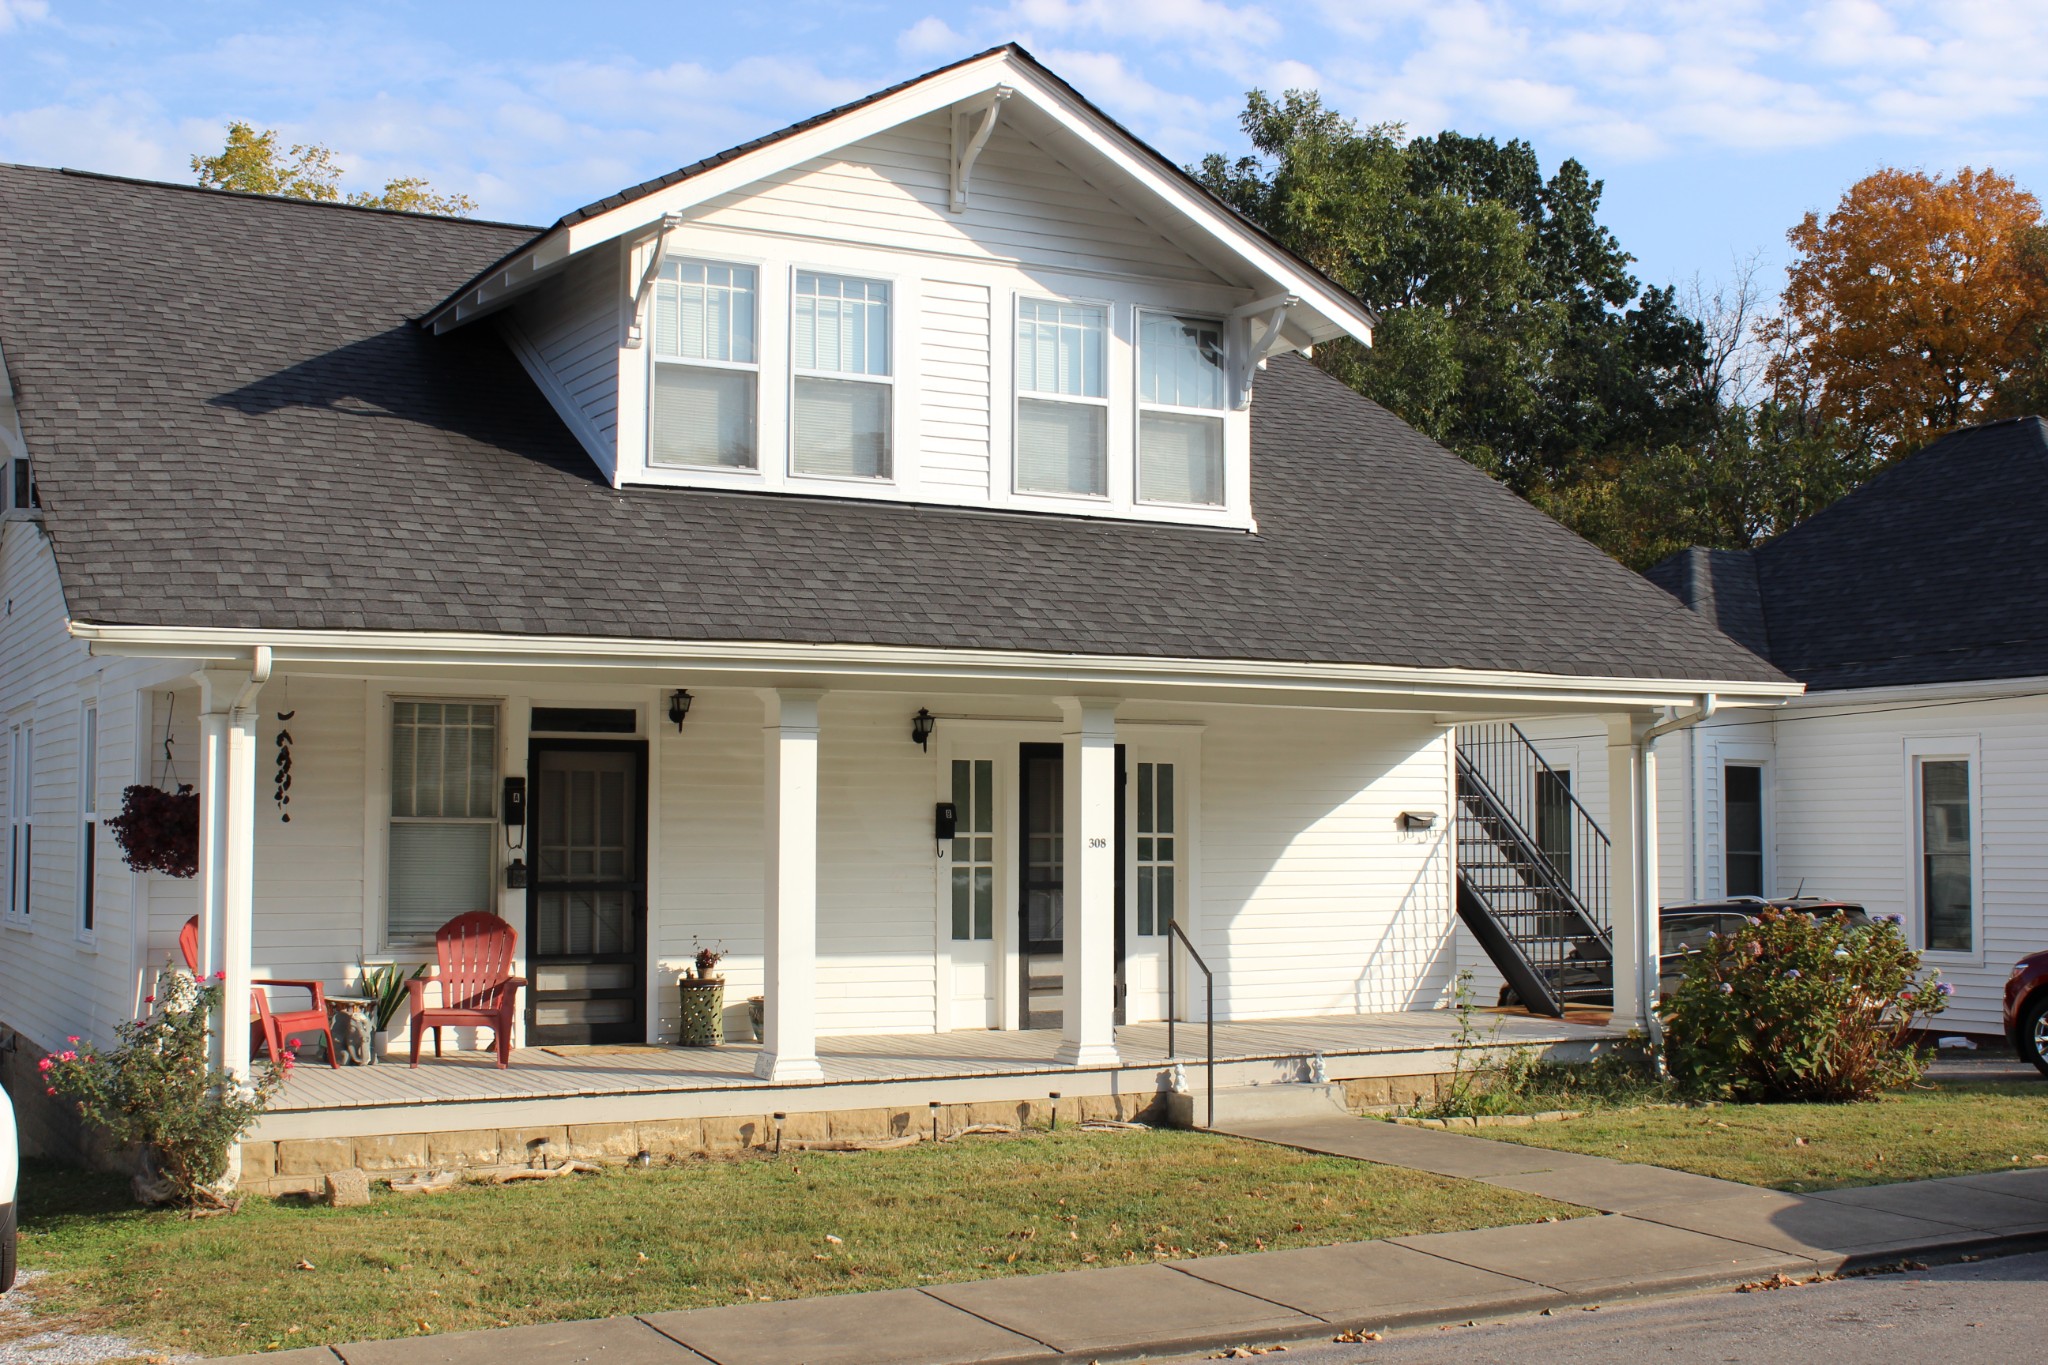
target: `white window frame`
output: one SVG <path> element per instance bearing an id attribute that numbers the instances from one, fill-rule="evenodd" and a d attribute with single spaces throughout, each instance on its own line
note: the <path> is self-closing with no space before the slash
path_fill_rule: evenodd
<path id="1" fill-rule="evenodd" d="M 1200 309 L 1178 309 L 1140 305 L 1135 309 L 1130 337 L 1132 413 L 1130 425 L 1131 441 L 1129 456 L 1132 508 L 1159 508 L 1211 513 L 1226 512 L 1232 505 L 1231 377 L 1232 339 L 1231 320 Z M 1216 324 L 1221 350 L 1221 402 L 1214 408 L 1161 404 L 1143 400 L 1143 326 L 1148 314 Z M 1219 432 L 1219 498 L 1215 503 L 1185 502 L 1147 498 L 1143 495 L 1141 458 L 1143 417 L 1149 412 L 1216 420 Z"/>
<path id="2" fill-rule="evenodd" d="M 655 318 L 658 291 L 662 282 L 659 274 L 647 297 L 647 315 L 642 326 L 648 363 L 645 379 L 645 439 L 644 466 L 652 471 L 759 478 L 762 469 L 764 440 L 763 409 L 763 328 L 766 272 L 762 262 L 738 258 L 722 259 L 692 253 L 664 256 L 662 268 L 672 263 L 749 270 L 754 274 L 752 331 L 754 360 L 748 363 L 690 358 L 663 358 L 657 354 Z M 755 378 L 752 419 L 754 446 L 751 466 L 657 462 L 653 449 L 657 366 L 669 365 L 754 374 Z"/>
<path id="3" fill-rule="evenodd" d="M 1013 291 L 1010 296 L 1010 317 L 1007 346 L 1010 399 L 1009 462 L 1011 495 L 1026 499 L 1048 499 L 1060 502 L 1099 505 L 1112 502 L 1117 482 L 1116 451 L 1120 429 L 1113 403 L 1118 312 L 1114 300 L 1048 292 Z M 1017 352 L 1022 306 L 1028 302 L 1078 306 L 1098 309 L 1103 316 L 1102 398 L 1025 391 L 1019 382 Z M 1020 407 L 1026 398 L 1101 407 L 1104 414 L 1104 490 L 1100 493 L 1028 489 L 1021 484 L 1021 463 L 1018 452 Z"/>
<path id="4" fill-rule="evenodd" d="M 7 880 L 5 890 L 4 921 L 23 928 L 29 926 L 33 906 L 35 861 L 33 854 L 34 832 L 34 720 L 30 715 L 12 722 L 9 730 Z"/>
<path id="5" fill-rule="evenodd" d="M 382 705 L 383 738 L 381 774 L 383 826 L 379 896 L 375 933 L 380 953 L 404 955 L 432 942 L 432 935 L 394 935 L 391 929 L 393 861 L 391 855 L 391 832 L 402 824 L 484 824 L 497 831 L 502 819 L 502 788 L 507 772 L 506 731 L 508 709 L 505 698 L 396 692 L 385 697 Z M 410 703 L 488 706 L 495 712 L 491 813 L 486 817 L 410 817 L 397 815 L 392 797 L 397 707 Z M 498 888 L 503 867 L 502 834 L 491 839 L 485 902 L 474 908 L 499 910 Z"/>
<path id="6" fill-rule="evenodd" d="M 1911 943 L 1936 965 L 1982 965 L 1984 958 L 1984 912 L 1982 764 L 1980 735 L 1908 735 L 1904 745 L 1904 803 L 1907 829 L 1904 846 L 1907 851 L 1904 904 L 1909 907 L 1906 924 Z M 1971 888 L 1971 946 L 1968 951 L 1927 948 L 1927 922 L 1924 889 L 1924 830 L 1921 803 L 1921 766 L 1927 761 L 1965 761 L 1969 766 L 1969 800 Z"/>
<path id="7" fill-rule="evenodd" d="M 792 261 L 785 273 L 784 334 L 780 351 L 787 361 L 787 380 L 784 391 L 784 476 L 789 480 L 864 488 L 893 487 L 903 482 L 905 432 L 898 380 L 905 368 L 902 338 L 905 331 L 903 313 L 907 293 L 899 276 L 840 265 L 815 265 Z M 889 371 L 885 376 L 798 367 L 795 354 L 795 315 L 798 304 L 798 278 L 804 273 L 885 285 L 888 289 L 886 354 Z M 888 473 L 880 476 L 843 475 L 802 471 L 797 466 L 796 381 L 806 378 L 886 386 L 886 409 L 889 419 L 887 454 Z"/>
<path id="8" fill-rule="evenodd" d="M 88 698 L 80 707 L 78 751 L 78 822 L 79 840 L 76 864 L 76 937 L 80 943 L 90 944 L 97 940 L 97 897 L 98 843 L 100 830 L 99 801 L 99 711 L 97 698 Z"/>

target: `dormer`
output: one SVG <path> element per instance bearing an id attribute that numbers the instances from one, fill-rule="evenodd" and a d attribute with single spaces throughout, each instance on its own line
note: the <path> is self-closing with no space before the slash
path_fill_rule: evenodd
<path id="1" fill-rule="evenodd" d="M 851 497 L 1245 528 L 1253 527 L 1249 402 L 1266 359 L 1346 335 L 1369 343 L 1375 318 L 1362 304 L 1221 203 L 1018 48 L 1005 46 L 577 210 L 465 286 L 425 320 L 439 332 L 491 317 L 611 483 Z"/>

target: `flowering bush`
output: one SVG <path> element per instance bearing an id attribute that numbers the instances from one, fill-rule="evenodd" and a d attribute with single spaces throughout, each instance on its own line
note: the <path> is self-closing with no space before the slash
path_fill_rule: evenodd
<path id="1" fill-rule="evenodd" d="M 271 1061 L 247 1088 L 208 1063 L 208 1024 L 222 997 L 221 973 L 202 985 L 167 968 L 149 1014 L 116 1027 L 121 1045 L 105 1053 L 75 1035 L 67 1039 L 68 1047 L 39 1061 L 49 1095 L 74 1100 L 81 1115 L 118 1145 L 142 1144 L 146 1166 L 154 1165 L 162 1198 L 186 1205 L 220 1203 L 215 1190 L 226 1174 L 231 1147 L 258 1117 L 296 1062 L 292 1049 Z M 230 1027 L 242 1026 L 238 1014 L 230 1010 Z"/>
<path id="2" fill-rule="evenodd" d="M 1952 989 L 1933 972 L 1921 977 L 1921 961 L 1894 921 L 1859 925 L 1839 916 L 1818 916 L 1795 910 L 1768 909 L 1732 936 L 1712 936 L 1694 956 L 1668 1008 L 1669 1061 L 1675 1078 L 1697 1093 L 1745 1101 L 1842 1101 L 1866 1099 L 1917 1079 L 1923 1063 L 1912 1037 L 1919 1022 L 1943 1010 Z"/>
<path id="3" fill-rule="evenodd" d="M 180 879 L 196 876 L 200 818 L 198 797 L 190 785 L 181 785 L 174 793 L 150 785 L 131 785 L 124 790 L 122 812 L 106 822 L 122 849 L 129 866 L 136 871 L 159 871 Z"/>

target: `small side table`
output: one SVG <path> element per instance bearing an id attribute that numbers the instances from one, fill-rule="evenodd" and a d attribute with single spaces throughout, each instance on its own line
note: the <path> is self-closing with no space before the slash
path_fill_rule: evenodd
<path id="1" fill-rule="evenodd" d="M 338 1060 L 345 1065 L 372 1065 L 374 1061 L 372 1010 L 376 1002 L 370 998 L 327 995 L 326 1000 L 330 1021 L 330 1029 Z"/>

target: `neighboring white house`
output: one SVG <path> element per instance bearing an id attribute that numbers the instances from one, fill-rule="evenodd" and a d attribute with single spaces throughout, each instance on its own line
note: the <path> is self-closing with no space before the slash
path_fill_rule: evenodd
<path id="1" fill-rule="evenodd" d="M 1776 712 L 1727 714 L 1659 743 L 1662 893 L 1665 900 L 1804 893 L 1861 902 L 1874 914 L 1899 916 L 1910 938 L 1958 989 L 1942 1027 L 1981 1034 L 1999 1033 L 2002 985 L 2017 958 L 2048 947 L 2048 494 L 2048 421 L 2030 416 L 1963 430 L 1902 461 L 1800 526 L 1749 552 L 1687 550 L 1649 570 L 1649 578 L 1807 686 L 1806 694 Z"/>
<path id="2" fill-rule="evenodd" d="M 1170 922 L 1216 968 L 1217 1016 L 1237 1020 L 1436 1008 L 1455 967 L 1451 726 L 1500 714 L 1571 716 L 1600 771 L 1638 772 L 1643 729 L 1673 711 L 1782 701 L 1796 683 L 1299 356 L 1320 342 L 1371 339 L 1373 313 L 1221 204 L 1017 48 L 1000 48 L 617 194 L 539 229 L 238 195 L 47 169 L 0 167 L 0 431 L 18 478 L 0 541 L 0 803 L 6 814 L 0 1022 L 35 1048 L 130 1016 L 189 915 L 236 1000 L 252 974 L 353 984 L 360 962 L 425 960 L 433 928 L 462 910 L 494 909 L 520 930 L 525 1042 L 612 1044 L 674 1036 L 674 978 L 700 944 L 724 948 L 736 1037 L 748 993 L 765 993 L 764 1079 L 816 1082 L 820 1036 L 1049 1027 L 1062 1063 L 1114 1065 L 1118 1022 L 1163 1018 Z M 195 783 L 204 813 L 198 878 L 130 873 L 104 826 L 129 784 Z M 1616 948 L 1633 954 L 1636 858 L 1617 840 Z"/>

